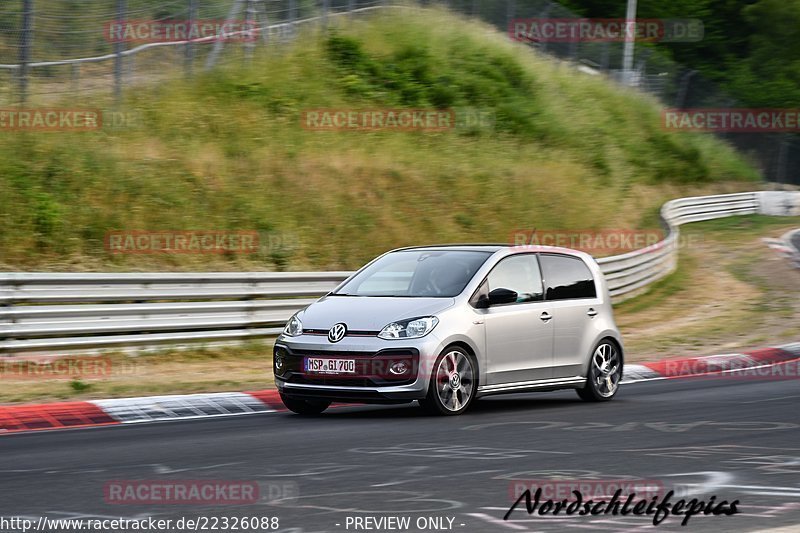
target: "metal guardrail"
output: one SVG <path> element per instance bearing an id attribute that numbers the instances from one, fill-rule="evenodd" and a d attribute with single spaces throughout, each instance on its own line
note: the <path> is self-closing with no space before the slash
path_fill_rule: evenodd
<path id="1" fill-rule="evenodd" d="M 679 226 L 686 223 L 760 212 L 759 192 L 743 193 L 712 196 L 682 198 L 667 202 L 661 209 L 661 218 L 668 231 L 666 238 L 655 245 L 621 255 L 604 258 L 598 260 L 607 281 L 612 297 L 616 302 L 633 296 L 650 284 L 666 276 L 676 268 L 679 242 Z"/>
<path id="2" fill-rule="evenodd" d="M 246 273 L 0 273 L 0 355 L 78 353 L 112 350 L 130 351 L 196 344 L 216 345 L 277 335 L 293 313 L 331 290 L 349 276 L 349 272 L 293 273 L 250 272 Z M 668 234 L 663 241 L 647 248 L 598 260 L 615 302 L 631 297 L 673 271 L 677 264 L 680 224 L 763 211 L 758 192 L 678 199 L 666 203 L 660 211 Z"/>
<path id="3" fill-rule="evenodd" d="M 248 273 L 147 273 L 137 274 L 75 273 L 0 273 L 0 355 L 94 352 L 104 350 L 138 351 L 144 348 L 203 343 L 211 345 L 277 335 L 293 313 L 333 289 L 351 273 L 344 272 L 297 273 L 252 272 Z"/>

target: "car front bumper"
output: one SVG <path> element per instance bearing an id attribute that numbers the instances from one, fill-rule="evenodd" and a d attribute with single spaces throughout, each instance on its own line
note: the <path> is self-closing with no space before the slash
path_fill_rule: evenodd
<path id="1" fill-rule="evenodd" d="M 401 403 L 422 399 L 426 396 L 430 379 L 430 371 L 439 349 L 439 340 L 431 334 L 423 338 L 403 341 L 392 341 L 371 337 L 348 337 L 336 344 L 330 343 L 326 337 L 317 335 L 303 335 L 296 337 L 281 336 L 276 340 L 273 357 L 279 354 L 284 360 L 284 368 L 280 370 L 273 365 L 276 385 L 280 393 L 289 397 L 301 399 L 317 399 L 338 402 Z M 303 360 L 307 357 L 356 359 L 356 374 L 331 376 L 306 373 Z M 407 360 L 413 361 L 411 373 L 405 376 L 392 376 L 386 370 L 392 361 Z"/>

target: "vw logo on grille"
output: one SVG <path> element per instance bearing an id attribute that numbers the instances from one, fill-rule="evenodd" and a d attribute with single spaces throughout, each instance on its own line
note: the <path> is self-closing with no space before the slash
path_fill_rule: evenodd
<path id="1" fill-rule="evenodd" d="M 346 334 L 347 330 L 347 326 L 343 323 L 338 323 L 333 326 L 329 331 L 328 336 L 328 340 L 332 343 L 338 342 L 344 338 Z"/>

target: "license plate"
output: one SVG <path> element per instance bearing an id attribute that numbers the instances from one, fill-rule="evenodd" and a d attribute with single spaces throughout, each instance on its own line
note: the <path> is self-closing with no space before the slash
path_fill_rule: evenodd
<path id="1" fill-rule="evenodd" d="M 353 374 L 356 372 L 354 359 L 312 358 L 314 357 L 308 357 L 304 359 L 304 368 L 306 373 L 327 374 Z"/>

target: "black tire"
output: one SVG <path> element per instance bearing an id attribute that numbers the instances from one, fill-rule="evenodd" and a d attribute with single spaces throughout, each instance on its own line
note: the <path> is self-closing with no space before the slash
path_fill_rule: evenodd
<path id="1" fill-rule="evenodd" d="M 437 358 L 432 371 L 427 395 L 425 399 L 419 401 L 420 405 L 427 414 L 442 416 L 451 416 L 461 414 L 467 410 L 476 396 L 478 381 L 478 368 L 474 358 L 462 348 L 455 346 L 447 349 Z M 453 375 L 453 370 L 459 375 L 456 379 Z"/>
<path id="2" fill-rule="evenodd" d="M 576 390 L 579 397 L 585 401 L 596 402 L 610 401 L 618 392 L 623 370 L 623 357 L 620 349 L 614 342 L 608 339 L 603 339 L 593 350 L 589 364 L 587 380 L 584 387 Z"/>
<path id="3" fill-rule="evenodd" d="M 317 415 L 322 413 L 330 406 L 331 402 L 320 400 L 304 400 L 288 397 L 281 394 L 280 397 L 284 405 L 291 411 L 297 414 L 304 415 Z"/>

